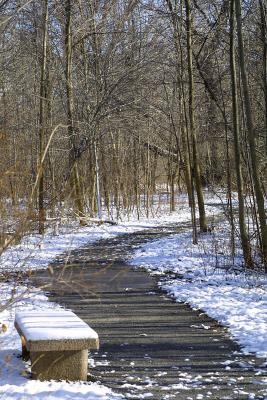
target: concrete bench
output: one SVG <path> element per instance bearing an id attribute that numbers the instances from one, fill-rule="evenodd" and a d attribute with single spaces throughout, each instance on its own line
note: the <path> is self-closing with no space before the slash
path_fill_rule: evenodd
<path id="1" fill-rule="evenodd" d="M 31 370 L 33 379 L 46 380 L 68 380 L 72 381 L 81 380 L 87 380 L 88 360 L 88 349 L 99 349 L 99 341 L 97 333 L 92 329 L 88 325 L 72 312 L 61 310 L 59 311 L 39 312 L 17 312 L 15 318 L 15 326 L 22 340 L 22 353 L 23 357 L 28 355 L 31 361 Z"/>

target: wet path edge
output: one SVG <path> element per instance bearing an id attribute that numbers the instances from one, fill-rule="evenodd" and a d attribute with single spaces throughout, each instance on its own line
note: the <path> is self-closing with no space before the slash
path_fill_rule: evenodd
<path id="1" fill-rule="evenodd" d="M 263 399 L 267 397 L 267 391 L 263 381 L 266 371 L 262 368 L 263 359 L 259 360 L 252 356 L 243 355 L 238 345 L 231 340 L 226 329 L 200 311 L 193 310 L 184 303 L 176 303 L 158 288 L 157 279 L 148 275 L 147 271 L 128 265 L 127 260 L 137 247 L 147 242 L 178 233 L 187 228 L 186 223 L 184 226 L 170 225 L 118 236 L 91 243 L 70 253 L 66 257 L 53 264 L 53 275 L 47 270 L 37 272 L 31 280 L 34 285 L 40 287 L 46 286 L 46 291 L 50 299 L 72 310 L 98 332 L 100 339 L 100 352 L 92 354 L 95 364 L 91 371 L 98 381 L 129 398 L 136 399 L 149 398 L 157 400 L 178 399 L 236 399 Z"/>

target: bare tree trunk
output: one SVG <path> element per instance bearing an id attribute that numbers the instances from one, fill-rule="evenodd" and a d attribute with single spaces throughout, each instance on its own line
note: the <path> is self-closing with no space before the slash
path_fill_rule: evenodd
<path id="1" fill-rule="evenodd" d="M 264 91 L 265 111 L 265 152 L 267 156 L 267 10 L 266 1 L 264 2 L 263 0 L 259 0 L 260 9 L 261 21 L 262 44 L 263 54 L 262 62 L 263 70 L 263 85 Z"/>
<path id="2" fill-rule="evenodd" d="M 47 98 L 47 58 L 48 36 L 48 0 L 43 0 L 43 33 L 42 56 L 41 74 L 40 91 L 40 99 L 39 122 L 39 163 L 38 167 L 40 170 L 40 174 L 38 191 L 39 225 L 39 234 L 44 234 L 45 227 L 45 223 L 46 215 L 44 203 L 44 177 L 43 164 L 41 161 L 44 149 L 44 140 L 47 122 L 46 118 Z"/>
<path id="3" fill-rule="evenodd" d="M 65 70 L 66 87 L 67 103 L 68 129 L 68 134 L 72 150 L 71 154 L 76 154 L 76 146 L 74 134 L 74 127 L 73 116 L 74 112 L 73 97 L 72 70 L 72 44 L 71 21 L 71 0 L 66 0 L 65 5 L 66 18 L 65 33 L 65 57 L 66 61 Z M 72 170 L 70 183 L 75 197 L 75 203 L 78 213 L 80 220 L 80 224 L 83 225 L 85 221 L 81 218 L 84 216 L 84 212 L 82 196 L 79 179 L 79 173 L 78 168 L 77 161 L 70 160 L 71 165 L 73 165 Z"/>
<path id="4" fill-rule="evenodd" d="M 261 231 L 262 253 L 264 263 L 267 272 L 267 231 L 266 218 L 264 206 L 264 198 L 259 177 L 258 168 L 258 161 L 256 153 L 256 147 L 254 131 L 254 127 L 251 106 L 251 102 L 248 84 L 243 41 L 242 23 L 241 14 L 241 7 L 240 0 L 235 0 L 236 9 L 235 9 L 237 25 L 238 47 L 240 68 L 245 110 L 246 114 L 246 119 L 251 162 L 252 174 L 253 181 L 256 199 L 260 225 Z"/>
<path id="5" fill-rule="evenodd" d="M 184 158 L 183 163 L 184 161 L 183 169 L 185 184 L 187 189 L 188 197 L 188 201 L 190 208 L 192 205 L 192 197 L 191 178 L 191 171 L 189 157 L 188 151 L 190 150 L 188 147 L 187 142 L 187 138 L 186 129 L 183 125 L 181 128 L 182 144 L 183 151 L 184 155 Z"/>
<path id="6" fill-rule="evenodd" d="M 181 103 L 181 110 L 184 110 L 181 113 L 181 119 L 184 113 L 184 119 L 186 119 L 186 111 L 184 89 L 184 65 L 183 52 L 181 44 L 181 34 L 179 28 L 178 13 L 177 6 L 177 2 L 175 5 L 175 10 L 171 0 L 166 0 L 167 5 L 169 10 L 171 14 L 171 19 L 173 27 L 174 39 L 174 45 L 176 53 L 176 59 L 177 57 L 176 66 L 177 76 L 179 84 Z M 191 169 L 189 160 L 189 156 L 190 147 L 187 146 L 186 130 L 182 127 L 181 132 L 183 152 L 179 155 L 182 156 L 183 154 L 183 159 L 180 159 L 184 165 L 183 171 L 184 173 L 184 178 L 186 186 L 188 197 L 189 206 L 192 207 L 192 193 L 191 180 L 192 178 L 191 173 Z M 185 121 L 181 120 L 181 127 Z M 183 5 L 181 0 L 180 4 L 181 9 Z"/>
<path id="7" fill-rule="evenodd" d="M 99 61 L 100 55 L 100 50 L 99 41 L 97 33 L 97 26 L 96 22 L 97 16 L 97 3 L 92 2 L 89 6 L 90 10 L 91 22 L 91 28 L 94 33 L 92 35 L 92 40 L 93 60 L 95 83 L 95 94 L 96 108 L 98 108 L 100 102 L 101 90 L 101 80 L 100 59 Z M 95 168 L 96 174 L 96 179 L 97 201 L 98 216 L 101 220 L 102 217 L 101 198 L 99 167 L 98 163 L 97 146 L 96 142 L 94 142 L 95 156 L 95 160 L 96 164 Z M 99 135 L 99 125 L 97 122 L 95 129 L 94 135 L 96 139 Z"/>
<path id="8" fill-rule="evenodd" d="M 231 77 L 232 99 L 233 128 L 234 142 L 235 168 L 237 183 L 239 211 L 239 225 L 241 241 L 245 264 L 246 267 L 252 267 L 251 250 L 246 228 L 245 217 L 244 192 L 243 189 L 243 180 L 241 164 L 241 159 L 240 142 L 239 133 L 240 129 L 239 118 L 238 106 L 237 91 L 237 76 L 236 72 L 235 51 L 234 35 L 235 33 L 235 22 L 234 18 L 235 6 L 234 0 L 231 0 L 230 21 L 230 55 Z"/>
<path id="9" fill-rule="evenodd" d="M 102 210 L 101 201 L 100 184 L 99 169 L 98 152 L 96 143 L 95 141 L 94 146 L 95 160 L 96 178 L 96 183 L 97 201 L 97 205 L 98 217 L 101 221 L 102 217 Z"/>
<path id="10" fill-rule="evenodd" d="M 189 90 L 189 119 L 190 133 L 192 138 L 193 172 L 193 176 L 195 183 L 198 201 L 199 214 L 199 218 L 200 228 L 202 232 L 207 232 L 207 225 L 205 212 L 204 199 L 202 188 L 201 179 L 200 167 L 198 154 L 197 143 L 196 131 L 195 126 L 195 106 L 194 95 L 195 97 L 194 88 L 193 68 L 192 53 L 192 16 L 191 11 L 190 0 L 185 0 L 186 12 L 187 41 L 187 48 L 188 68 Z"/>
<path id="11" fill-rule="evenodd" d="M 191 212 L 192 232 L 193 243 L 197 245 L 198 239 L 196 219 L 196 209 L 195 196 L 194 181 L 192 173 L 193 170 L 192 165 L 191 142 L 190 144 L 188 117 L 186 103 L 184 84 L 184 60 L 181 42 L 181 38 L 179 34 L 179 44 L 180 56 L 181 70 L 180 83 L 182 108 L 184 117 L 184 120 L 182 120 L 182 138 L 184 146 L 184 150 L 185 170 L 185 176 L 187 188 L 188 195 L 188 199 Z M 181 3 L 181 9 L 182 7 L 182 1 Z"/>

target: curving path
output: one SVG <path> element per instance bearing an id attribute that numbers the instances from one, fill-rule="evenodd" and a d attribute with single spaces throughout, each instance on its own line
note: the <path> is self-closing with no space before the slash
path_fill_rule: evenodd
<path id="1" fill-rule="evenodd" d="M 63 259 L 54 264 L 54 274 L 50 275 L 47 270 L 38 272 L 33 279 L 34 285 L 43 286 L 49 284 L 47 288 L 50 299 L 71 309 L 87 322 L 99 333 L 101 347 L 99 353 L 93 353 L 94 364 L 91 372 L 97 380 L 130 399 L 147 399 L 160 400 L 175 399 L 179 400 L 210 399 L 267 399 L 267 381 L 263 361 L 251 356 L 241 354 L 239 346 L 230 339 L 226 329 L 221 327 L 214 321 L 201 312 L 193 310 L 183 303 L 176 303 L 157 288 L 156 278 L 150 276 L 144 271 L 128 265 L 126 261 L 136 247 L 146 242 L 177 233 L 177 226 L 170 226 L 153 229 L 91 243 L 81 249 L 71 252 L 66 263 Z"/>

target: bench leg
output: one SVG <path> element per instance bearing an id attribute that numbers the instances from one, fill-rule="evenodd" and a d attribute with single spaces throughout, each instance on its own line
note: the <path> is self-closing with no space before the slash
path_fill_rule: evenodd
<path id="1" fill-rule="evenodd" d="M 26 361 L 28 361 L 30 358 L 30 354 L 28 350 L 27 349 L 26 345 L 26 341 L 24 337 L 25 336 L 21 336 L 22 352 L 22 359 Z"/>
<path id="2" fill-rule="evenodd" d="M 38 379 L 43 381 L 52 379 L 57 380 L 62 380 L 77 381 L 79 380 L 86 381 L 87 379 L 88 361 L 88 350 L 82 350 L 78 351 L 58 351 L 36 352 L 30 352 L 31 364 L 31 370 L 33 379 Z"/>

